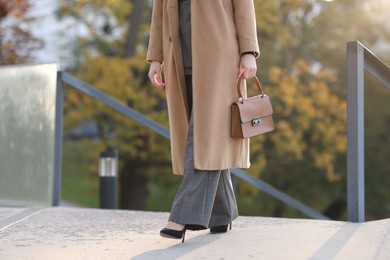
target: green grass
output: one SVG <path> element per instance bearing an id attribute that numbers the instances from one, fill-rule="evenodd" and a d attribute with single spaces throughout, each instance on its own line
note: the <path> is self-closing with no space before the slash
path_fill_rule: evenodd
<path id="1" fill-rule="evenodd" d="M 97 142 L 89 140 L 81 140 L 83 141 L 71 142 L 64 142 L 63 147 L 62 187 L 62 199 L 82 206 L 94 208 L 99 207 L 99 182 L 98 173 L 99 153 L 101 144 Z"/>
<path id="2" fill-rule="evenodd" d="M 86 207 L 95 208 L 99 207 L 98 180 L 94 181 L 88 180 L 80 176 L 75 176 L 64 174 L 62 181 L 62 198 L 67 201 Z"/>
<path id="3" fill-rule="evenodd" d="M 162 187 L 162 185 L 158 185 L 157 183 L 151 183 L 149 186 L 150 195 L 147 201 L 147 205 L 146 206 L 147 210 L 154 211 L 158 211 L 169 212 L 171 208 L 172 203 L 180 184 L 181 180 L 182 179 L 178 177 L 177 179 L 177 183 L 168 187 Z"/>

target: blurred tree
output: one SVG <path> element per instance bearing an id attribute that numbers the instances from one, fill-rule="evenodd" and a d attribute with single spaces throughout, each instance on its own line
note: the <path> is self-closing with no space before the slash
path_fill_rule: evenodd
<path id="1" fill-rule="evenodd" d="M 357 39 L 368 46 L 372 46 L 377 50 L 377 54 L 386 57 L 390 50 L 389 46 L 390 38 L 390 24 L 386 18 L 386 10 L 390 8 L 390 3 L 384 0 L 376 1 L 370 0 L 363 3 L 349 0 L 341 0 L 329 2 L 319 1 L 282 0 L 278 1 L 263 0 L 255 2 L 258 13 L 258 30 L 261 47 L 264 51 L 260 60 L 260 69 L 262 74 L 266 76 L 263 81 L 273 87 L 267 91 L 271 93 L 279 88 L 292 88 L 293 85 L 285 85 L 283 80 L 277 86 L 272 80 L 275 69 L 283 69 L 287 75 L 296 75 L 296 64 L 306 64 L 312 78 L 325 72 L 328 79 L 321 83 L 332 92 L 317 94 L 300 91 L 301 95 L 309 94 L 307 99 L 315 103 L 319 97 L 339 110 L 333 111 L 320 105 L 315 107 L 316 113 L 323 122 L 328 122 L 328 118 L 333 118 L 334 122 L 328 124 L 337 135 L 327 137 L 333 139 L 330 143 L 313 143 L 311 139 L 297 140 L 297 136 L 290 135 L 298 144 L 308 146 L 302 150 L 306 164 L 299 166 L 299 160 L 295 162 L 289 161 L 289 157 L 277 159 L 274 154 L 281 146 L 283 138 L 275 139 L 273 146 L 265 150 L 271 154 L 271 158 L 260 160 L 268 166 L 263 169 L 262 178 L 275 177 L 270 182 L 297 198 L 316 198 L 308 204 L 321 211 L 326 212 L 333 218 L 345 218 L 346 183 L 345 140 L 345 110 L 343 105 L 345 98 L 345 52 L 346 42 Z M 389 192 L 377 188 L 374 196 L 367 193 L 368 200 L 377 208 L 375 214 L 367 213 L 369 220 L 374 215 L 384 217 L 388 216 L 386 209 Z M 383 126 L 375 130 L 366 129 L 366 144 L 376 143 L 375 147 L 381 147 L 380 155 L 390 155 L 388 145 L 377 142 L 378 134 L 388 135 L 389 129 Z M 365 111 L 370 121 L 381 122 L 380 118 L 388 118 L 390 111 L 383 106 L 375 106 Z M 302 131 L 302 122 L 295 124 L 298 114 L 291 102 L 286 108 L 290 113 L 287 122 L 294 123 L 290 127 L 296 126 L 293 133 Z M 368 153 L 366 158 L 367 164 L 371 166 L 373 161 L 376 162 L 369 172 L 376 173 L 381 164 L 387 164 L 383 159 L 380 163 L 375 153 Z M 390 93 L 381 91 L 373 93 L 371 88 L 367 92 L 367 100 L 374 102 L 379 99 L 385 100 L 390 97 Z M 281 167 L 281 161 L 290 166 L 287 172 L 302 172 L 291 179 L 277 174 L 277 169 Z M 285 214 L 290 211 L 286 206 L 264 202 L 266 209 L 274 208 L 274 215 Z M 295 190 L 299 185 L 299 179 L 303 183 L 311 179 L 310 190 Z M 311 83 L 307 81 L 307 75 L 295 78 L 307 90 Z M 317 123 L 319 129 L 313 128 L 309 131 L 323 135 L 321 139 L 325 137 L 321 125 Z M 384 185 L 370 178 L 366 185 L 374 187 Z M 328 168 L 326 178 L 321 177 L 322 170 L 317 167 L 321 164 Z M 317 153 L 313 158 L 303 152 L 313 148 Z M 280 94 L 272 96 L 279 107 Z M 273 158 L 278 162 L 277 166 L 270 166 Z M 274 134 L 269 135 L 279 136 L 281 130 L 277 128 Z M 385 179 L 387 174 L 381 170 L 381 179 Z M 313 189 L 318 191 L 314 194 L 307 194 Z M 330 173 L 333 167 L 337 177 Z M 334 151 L 331 147 L 318 149 L 325 146 L 333 145 Z M 335 112 L 339 114 L 337 118 L 331 115 Z M 291 143 L 288 147 L 300 147 Z M 311 132 L 303 136 L 313 136 Z M 319 190 L 325 191 L 322 196 Z M 285 183 L 284 187 L 278 184 Z M 258 172 L 263 168 L 258 167 Z M 276 113 L 278 117 L 282 114 Z"/>
<path id="2" fill-rule="evenodd" d="M 271 97 L 274 109 L 275 131 L 269 134 L 254 138 L 251 143 L 252 161 L 250 172 L 296 198 L 323 212 L 336 200 L 339 200 L 344 190 L 340 188 L 340 183 L 343 179 L 345 168 L 343 163 L 346 149 L 345 131 L 346 119 L 346 102 L 330 92 L 328 85 L 336 79 L 333 74 L 325 69 L 315 73 L 311 71 L 308 63 L 303 60 L 297 60 L 292 69 L 275 66 L 269 68 L 269 72 L 266 78 L 268 83 L 264 85 L 265 90 Z M 293 212 L 284 205 L 279 203 L 271 203 L 269 198 L 264 197 L 256 190 L 241 182 L 239 186 L 240 194 L 248 194 L 251 203 L 254 196 L 261 196 L 261 202 L 257 206 L 271 216 L 302 216 Z M 343 214 L 339 210 L 338 215 Z"/>
<path id="3" fill-rule="evenodd" d="M 145 62 L 145 39 L 138 36 L 147 35 L 148 25 L 144 23 L 145 13 L 141 11 L 147 7 L 144 1 L 106 1 L 98 2 L 92 1 L 85 1 L 74 3 L 66 2 L 62 4 L 58 12 L 60 19 L 70 19 L 81 28 L 86 28 L 84 35 L 78 37 L 74 48 L 80 59 L 72 70 L 77 70 L 78 77 L 122 102 L 163 124 L 167 125 L 166 105 L 163 91 L 148 86 L 147 72 L 148 68 Z M 121 208 L 136 209 L 144 209 L 148 195 L 149 179 L 156 173 L 171 172 L 170 165 L 169 143 L 141 126 L 74 90 L 69 89 L 66 94 L 65 105 L 65 125 L 67 129 L 91 118 L 96 121 L 100 130 L 100 139 L 106 148 L 117 148 L 120 153 L 120 198 Z M 115 139 L 106 138 L 104 129 L 108 129 L 116 133 Z M 142 46 L 140 52 L 136 52 L 138 46 Z"/>
<path id="4" fill-rule="evenodd" d="M 130 30 L 129 28 L 126 41 L 125 56 L 126 57 L 131 57 L 135 54 L 139 29 L 141 25 L 143 12 L 145 8 L 146 4 L 146 0 L 129 0 L 134 3 L 133 4 L 134 6 L 132 14 L 130 17 L 129 22 Z"/>
<path id="5" fill-rule="evenodd" d="M 307 54 L 321 66 L 330 68 L 339 79 L 329 86 L 332 91 L 342 97 L 346 95 L 345 78 L 346 73 L 345 52 L 347 41 L 358 40 L 373 51 L 388 64 L 390 64 L 390 22 L 387 18 L 390 7 L 390 2 L 386 0 L 369 0 L 360 2 L 349 0 L 338 0 L 331 3 L 323 3 L 320 13 L 312 19 L 311 23 L 307 30 L 307 35 L 316 39 L 316 44 L 308 44 Z M 365 88 L 365 122 L 365 144 L 366 156 L 365 160 L 366 170 L 366 201 L 367 207 L 366 218 L 369 220 L 388 217 L 390 194 L 385 187 L 390 185 L 390 172 L 385 158 L 390 158 L 390 140 L 382 137 L 389 136 L 390 128 L 386 124 L 386 120 L 390 115 L 390 110 L 386 104 L 390 98 L 390 92 L 366 73 Z M 345 60 L 340 62 L 341 57 Z"/>
<path id="6" fill-rule="evenodd" d="M 35 19 L 28 15 L 31 5 L 28 0 L 0 0 L 0 65 L 13 64 L 19 64 L 31 61 L 32 52 L 43 47 L 43 42 L 32 35 L 29 25 Z"/>
<path id="7" fill-rule="evenodd" d="M 67 104 L 74 107 L 68 107 L 67 119 L 71 120 L 77 118 L 77 123 L 91 118 L 97 121 L 102 134 L 104 128 L 108 128 L 115 132 L 115 139 L 107 138 L 103 133 L 100 137 L 106 148 L 111 147 L 119 150 L 120 160 L 120 198 L 121 208 L 134 209 L 144 209 L 149 194 L 148 190 L 149 180 L 157 174 L 171 173 L 169 142 L 146 128 L 99 103 L 76 92 L 76 91 L 67 93 Z M 100 55 L 92 57 L 86 56 L 84 65 L 78 68 L 83 72 L 78 75 L 83 81 L 87 82 L 116 99 L 160 123 L 167 125 L 166 105 L 164 99 L 164 92 L 146 85 L 143 83 L 147 67 L 144 54 L 141 54 L 130 59 L 117 58 Z"/>

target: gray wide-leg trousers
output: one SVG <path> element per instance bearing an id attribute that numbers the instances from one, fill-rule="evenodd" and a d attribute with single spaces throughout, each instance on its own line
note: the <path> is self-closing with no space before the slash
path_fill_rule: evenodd
<path id="1" fill-rule="evenodd" d="M 182 183 L 177 193 L 173 203 L 169 220 L 179 224 L 183 224 L 188 225 L 188 229 L 202 229 L 214 226 L 227 225 L 238 217 L 237 205 L 232 185 L 230 172 L 229 169 L 208 171 L 194 169 L 193 132 L 192 116 L 190 120 L 185 155 L 185 171 Z"/>

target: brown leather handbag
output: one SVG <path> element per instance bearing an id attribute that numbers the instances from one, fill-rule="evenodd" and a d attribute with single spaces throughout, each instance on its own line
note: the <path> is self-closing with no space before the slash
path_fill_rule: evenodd
<path id="1" fill-rule="evenodd" d="M 237 88 L 238 100 L 231 105 L 231 136 L 234 138 L 248 138 L 275 130 L 272 116 L 273 112 L 272 106 L 268 95 L 263 92 L 261 84 L 256 76 L 253 79 L 257 85 L 258 95 L 244 99 L 241 93 L 240 82 L 244 80 L 241 76 L 237 82 Z"/>

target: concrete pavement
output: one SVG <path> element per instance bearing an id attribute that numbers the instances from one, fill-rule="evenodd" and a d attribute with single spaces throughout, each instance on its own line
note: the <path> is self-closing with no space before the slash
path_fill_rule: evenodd
<path id="1" fill-rule="evenodd" d="M 207 231 L 188 231 L 184 245 L 180 240 L 168 239 L 159 236 L 159 231 L 166 223 L 168 213 L 162 213 L 135 211 L 57 207 L 55 208 L 0 208 L 0 259 L 162 259 L 390 259 L 390 219 L 363 223 L 352 223 L 333 221 L 252 217 L 241 217 L 233 223 L 233 229 L 225 234 L 212 235 Z"/>

